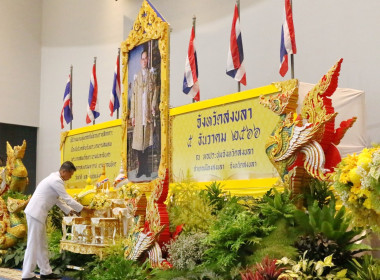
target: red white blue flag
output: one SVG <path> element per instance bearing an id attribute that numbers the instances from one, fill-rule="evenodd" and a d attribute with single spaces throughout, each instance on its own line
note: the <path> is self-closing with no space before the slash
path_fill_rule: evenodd
<path id="1" fill-rule="evenodd" d="M 288 54 L 296 54 L 297 50 L 296 47 L 295 36 L 295 32 L 293 22 L 291 0 L 285 0 L 284 21 L 282 27 L 281 36 L 280 59 L 281 63 L 279 72 L 281 76 L 285 76 L 288 70 Z"/>
<path id="2" fill-rule="evenodd" d="M 67 124 L 68 124 L 72 121 L 73 117 L 72 113 L 71 94 L 71 78 L 70 74 L 66 85 L 66 86 L 63 99 L 63 107 L 61 113 L 60 119 L 61 125 L 61 129 L 65 128 L 64 127 L 64 118 Z"/>
<path id="3" fill-rule="evenodd" d="M 242 41 L 242 37 L 240 27 L 240 23 L 237 4 L 235 4 L 234 16 L 232 24 L 230 42 L 230 46 L 228 54 L 227 65 L 226 73 L 237 81 L 246 86 L 246 73 L 244 65 L 244 58 Z"/>
<path id="4" fill-rule="evenodd" d="M 120 84 L 120 58 L 118 54 L 117 59 L 114 75 L 112 92 L 111 93 L 109 106 L 111 113 L 111 117 L 112 117 L 114 112 L 118 109 L 120 108 L 120 97 L 121 93 Z"/>
<path id="5" fill-rule="evenodd" d="M 184 77 L 183 86 L 183 92 L 186 94 L 190 94 L 193 98 L 194 100 L 199 101 L 200 99 L 200 94 L 198 78 L 198 71 L 197 56 L 195 46 L 195 34 L 194 27 L 192 27 L 187 57 L 186 57 Z"/>
<path id="6" fill-rule="evenodd" d="M 87 110 L 86 123 L 90 123 L 96 119 L 100 115 L 98 107 L 97 96 L 98 92 L 98 88 L 96 76 L 96 65 L 94 62 L 90 83 L 89 93 Z"/>

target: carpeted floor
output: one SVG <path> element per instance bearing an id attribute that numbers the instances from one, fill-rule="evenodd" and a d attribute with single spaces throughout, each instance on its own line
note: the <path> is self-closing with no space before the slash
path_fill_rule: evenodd
<path id="1" fill-rule="evenodd" d="M 21 278 L 21 270 L 12 269 L 4 268 L 0 268 L 0 280 L 20 280 Z"/>
<path id="2" fill-rule="evenodd" d="M 0 268 L 0 280 L 21 280 L 22 276 L 21 278 L 22 271 L 18 269 Z M 65 276 L 61 279 L 64 280 L 75 280 L 75 279 Z M 36 276 L 39 278 L 39 275 Z"/>

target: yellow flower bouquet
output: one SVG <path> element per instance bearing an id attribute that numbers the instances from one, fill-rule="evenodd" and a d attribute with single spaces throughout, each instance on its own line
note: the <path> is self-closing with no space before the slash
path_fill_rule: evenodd
<path id="1" fill-rule="evenodd" d="M 117 194 L 118 198 L 125 199 L 131 199 L 136 198 L 141 195 L 141 192 L 139 186 L 136 184 L 130 184 L 132 183 L 124 185 L 117 189 Z"/>
<path id="2" fill-rule="evenodd" d="M 107 209 L 111 207 L 111 202 L 106 194 L 102 193 L 97 193 L 93 198 L 89 206 L 91 210 L 92 209 L 101 210 Z"/>
<path id="3" fill-rule="evenodd" d="M 349 209 L 352 214 L 355 225 L 360 226 L 368 227 L 377 232 L 380 232 L 380 151 L 380 147 L 375 147 L 370 149 L 365 148 L 359 155 L 354 154 L 342 159 L 342 160 L 335 170 L 334 187 L 341 199 L 343 204 Z"/>

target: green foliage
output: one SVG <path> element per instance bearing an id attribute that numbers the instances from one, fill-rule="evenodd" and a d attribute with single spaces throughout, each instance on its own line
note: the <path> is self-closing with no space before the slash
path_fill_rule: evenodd
<path id="1" fill-rule="evenodd" d="M 202 267 L 197 267 L 193 270 L 189 271 L 172 269 L 168 270 L 161 270 L 159 269 L 155 270 L 155 273 L 153 279 L 158 280 L 226 280 L 226 277 L 219 274 L 206 268 Z"/>
<path id="2" fill-rule="evenodd" d="M 49 212 L 48 215 L 48 220 L 49 218 L 51 222 L 55 229 L 56 229 L 62 232 L 62 225 L 63 213 L 61 209 L 55 205 Z"/>
<path id="3" fill-rule="evenodd" d="M 50 230 L 48 233 L 48 242 L 49 254 L 50 264 L 52 268 L 55 272 L 60 273 L 66 269 L 66 265 L 68 264 L 67 259 L 62 259 L 62 256 L 60 250 L 60 241 L 62 238 L 62 233 L 58 230 Z"/>
<path id="4" fill-rule="evenodd" d="M 294 225 L 294 213 L 296 210 L 296 206 L 295 206 L 291 197 L 291 193 L 287 190 L 281 193 L 279 193 L 274 187 L 263 196 L 262 201 L 258 206 L 259 206 L 262 215 L 265 220 L 269 225 L 273 224 L 277 221 L 282 218 L 286 219 L 290 225 Z"/>
<path id="5" fill-rule="evenodd" d="M 171 188 L 169 197 L 168 208 L 171 231 L 174 231 L 177 226 L 184 224 L 184 231 L 191 232 L 208 232 L 210 226 L 215 219 L 212 213 L 214 211 L 214 207 L 210 205 L 210 201 L 204 196 L 200 195 L 200 191 L 189 175 L 188 177 L 181 182 L 175 184 L 175 186 Z"/>
<path id="6" fill-rule="evenodd" d="M 261 241 L 261 237 L 266 236 L 274 228 L 272 227 L 264 226 L 258 215 L 246 210 L 243 206 L 237 203 L 237 200 L 234 196 L 220 212 L 218 218 L 214 223 L 210 229 L 209 236 L 205 239 L 205 243 L 211 247 L 205 251 L 205 256 L 206 264 L 211 265 L 216 265 L 220 271 L 229 271 L 232 267 L 236 267 L 240 265 L 245 265 L 247 260 L 247 256 L 251 255 L 253 251 L 254 245 Z"/>
<path id="7" fill-rule="evenodd" d="M 361 260 L 353 259 L 351 263 L 353 267 L 353 271 L 350 271 L 350 277 L 354 280 L 380 280 L 380 263 L 375 261 L 372 256 L 368 255 L 364 255 Z"/>
<path id="8" fill-rule="evenodd" d="M 242 280 L 277 280 L 280 275 L 285 269 L 286 268 L 281 268 L 276 265 L 276 259 L 271 259 L 266 256 L 263 260 L 254 267 L 253 270 L 248 268 L 243 272 L 240 273 Z"/>
<path id="9" fill-rule="evenodd" d="M 309 279 L 318 280 L 339 280 L 337 279 L 346 280 L 351 280 L 346 277 L 347 270 L 336 267 L 332 261 L 332 257 L 331 255 L 327 257 L 322 261 L 316 261 L 307 259 L 304 254 L 297 263 L 296 262 L 287 258 L 282 258 L 281 260 L 277 261 L 277 265 L 282 266 L 287 266 L 291 265 L 291 269 L 286 269 L 285 272 L 280 275 L 278 279 L 291 279 L 304 280 Z"/>
<path id="10" fill-rule="evenodd" d="M 213 182 L 210 185 L 206 186 L 206 189 L 201 191 L 201 195 L 205 195 L 208 199 L 210 203 L 214 208 L 213 214 L 217 214 L 226 204 L 230 197 L 230 196 L 227 192 L 223 190 L 221 183 Z"/>
<path id="11" fill-rule="evenodd" d="M 11 268 L 22 268 L 23 261 L 27 243 L 26 244 L 26 239 L 22 241 L 20 241 L 13 247 L 8 249 L 6 253 L 2 257 L 3 261 L 1 265 L 4 267 Z"/>
<path id="12" fill-rule="evenodd" d="M 285 256 L 289 258 L 296 258 L 298 255 L 296 248 L 293 245 L 299 234 L 298 230 L 293 227 L 289 227 L 287 222 L 285 219 L 281 219 L 276 222 L 274 230 L 267 236 L 262 238 L 261 242 L 255 245 L 253 255 L 249 259 L 249 263 L 253 264 L 261 262 L 265 256 L 274 259 L 279 259 Z"/>
<path id="13" fill-rule="evenodd" d="M 1 196 L 6 203 L 8 199 L 8 197 L 10 197 L 16 199 L 26 200 L 31 196 L 27 195 L 23 194 L 24 193 L 9 190 L 2 195 Z"/>
<path id="14" fill-rule="evenodd" d="M 325 245 L 327 245 L 329 240 L 334 241 L 334 243 L 330 242 L 329 249 L 334 255 L 334 262 L 341 264 L 345 258 L 351 259 L 353 255 L 363 251 L 370 250 L 369 246 L 362 244 L 356 244 L 354 243 L 365 238 L 361 228 L 349 229 L 350 224 L 350 220 L 346 215 L 345 207 L 344 206 L 337 212 L 335 208 L 335 200 L 331 199 L 328 206 L 324 205 L 321 209 L 316 201 L 308 209 L 308 213 L 305 213 L 299 210 L 295 213 L 296 220 L 302 230 L 310 237 L 299 241 L 299 250 L 310 249 L 314 250 L 307 255 L 308 259 L 313 254 L 323 254 L 323 252 L 317 248 L 312 247 L 317 243 L 322 241 L 315 238 L 321 233 L 326 238 Z M 311 243 L 308 245 L 305 243 L 309 240 Z"/>
<path id="15" fill-rule="evenodd" d="M 323 206 L 321 210 L 316 202 L 308 208 L 308 213 L 302 212 L 304 211 L 297 210 L 295 214 L 296 219 L 300 227 L 307 233 L 315 236 L 318 233 L 323 233 L 328 239 L 336 241 L 338 245 L 342 246 L 352 243 L 351 240 L 356 236 L 362 233 L 362 229 L 358 228 L 350 230 L 348 230 L 350 225 L 350 219 L 347 217 L 345 208 L 343 205 L 338 212 L 335 208 L 335 201 L 331 199 L 329 205 Z M 366 236 L 364 235 L 355 240 L 355 242 L 364 238 Z"/>
<path id="16" fill-rule="evenodd" d="M 103 253 L 107 256 L 117 256 L 122 257 L 124 256 L 125 248 L 125 240 L 120 237 L 121 238 L 117 238 L 114 240 L 114 244 L 111 244 L 105 247 Z"/>
<path id="17" fill-rule="evenodd" d="M 313 205 L 314 201 L 317 201 L 319 207 L 321 208 L 325 205 L 328 205 L 330 201 L 334 196 L 333 192 L 330 188 L 331 184 L 327 181 L 321 181 L 317 179 L 312 179 L 309 185 L 309 186 L 304 188 L 304 195 L 306 199 L 306 203 L 305 207 L 307 207 Z"/>
<path id="18" fill-rule="evenodd" d="M 88 264 L 83 274 L 86 280 L 143 280 L 151 278 L 152 273 L 150 273 L 151 269 L 148 261 L 141 264 L 131 260 L 127 260 L 120 256 L 113 255 L 101 260 L 97 259 L 97 260 L 93 262 Z"/>
<path id="19" fill-rule="evenodd" d="M 174 268 L 181 270 L 192 270 L 198 265 L 202 264 L 202 259 L 204 252 L 208 247 L 202 242 L 208 234 L 204 233 L 198 233 L 190 234 L 184 233 L 179 236 L 175 241 L 171 241 L 167 246 L 168 252 L 170 256 L 168 260 L 172 264 Z"/>
<path id="20" fill-rule="evenodd" d="M 348 250 L 344 247 L 339 246 L 336 242 L 325 237 L 322 233 L 319 233 L 315 236 L 309 236 L 311 235 L 304 236 L 300 236 L 296 242 L 295 241 L 295 246 L 300 254 L 307 251 L 306 258 L 314 260 L 319 260 L 324 258 L 330 255 L 333 255 L 333 260 L 334 264 L 341 266 L 347 266 L 347 261 L 352 259 L 356 253 L 355 251 Z"/>
<path id="21" fill-rule="evenodd" d="M 340 253 L 339 246 L 336 242 L 325 237 L 322 233 L 318 233 L 317 235 L 313 236 L 308 235 L 304 236 L 300 236 L 295 243 L 295 247 L 297 248 L 299 253 L 301 254 L 307 251 L 306 258 L 314 260 L 320 260 L 330 255 L 334 255 L 336 258 Z M 334 263 L 338 263 L 335 260 Z"/>

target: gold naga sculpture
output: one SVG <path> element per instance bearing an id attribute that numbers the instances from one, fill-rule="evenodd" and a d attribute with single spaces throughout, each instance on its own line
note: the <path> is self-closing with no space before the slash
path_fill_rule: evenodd
<path id="1" fill-rule="evenodd" d="M 296 112 L 298 97 L 298 80 L 294 79 L 287 81 L 273 84 L 280 89 L 280 93 L 270 96 L 265 96 L 261 97 L 260 103 L 280 116 L 280 119 L 271 135 L 267 141 L 265 146 L 267 155 L 277 170 L 284 182 L 288 183 L 292 191 L 296 194 L 300 193 L 303 186 L 307 185 L 311 178 L 315 178 L 321 180 L 331 180 L 331 175 L 335 167 L 341 160 L 340 153 L 336 147 L 340 142 L 346 132 L 356 121 L 356 117 L 343 121 L 337 129 L 335 129 L 335 118 L 337 115 L 332 104 L 331 97 L 337 87 L 340 70 L 343 59 L 340 59 L 307 94 L 302 105 L 301 114 L 296 117 Z"/>
<path id="2" fill-rule="evenodd" d="M 22 146 L 15 146 L 13 149 L 7 140 L 7 152 L 6 175 L 6 183 L 11 191 L 24 192 L 26 187 L 29 183 L 28 174 L 27 170 L 22 161 L 25 154 L 26 146 L 26 141 L 24 140 Z"/>
<path id="3" fill-rule="evenodd" d="M 22 218 L 20 216 L 20 211 L 24 209 L 28 203 L 30 198 L 28 200 L 14 199 L 8 196 L 7 203 L 5 203 L 4 199 L 0 196 L 0 250 L 5 250 L 14 246 L 17 242 L 25 237 L 27 232 L 26 225 L 22 222 Z"/>
<path id="4" fill-rule="evenodd" d="M 172 266 L 167 260 L 163 258 L 161 248 L 172 239 L 175 239 L 183 227 L 179 226 L 174 234 L 170 233 L 169 228 L 169 218 L 166 206 L 164 203 L 168 195 L 169 181 L 169 173 L 166 169 L 165 175 L 161 174 L 160 177 L 155 180 L 156 184 L 147 204 L 146 211 L 146 217 L 145 224 L 143 229 L 135 227 L 127 239 L 124 255 L 126 259 L 137 260 L 141 258 L 145 253 L 147 254 L 152 267 L 166 269 L 172 267 Z"/>

